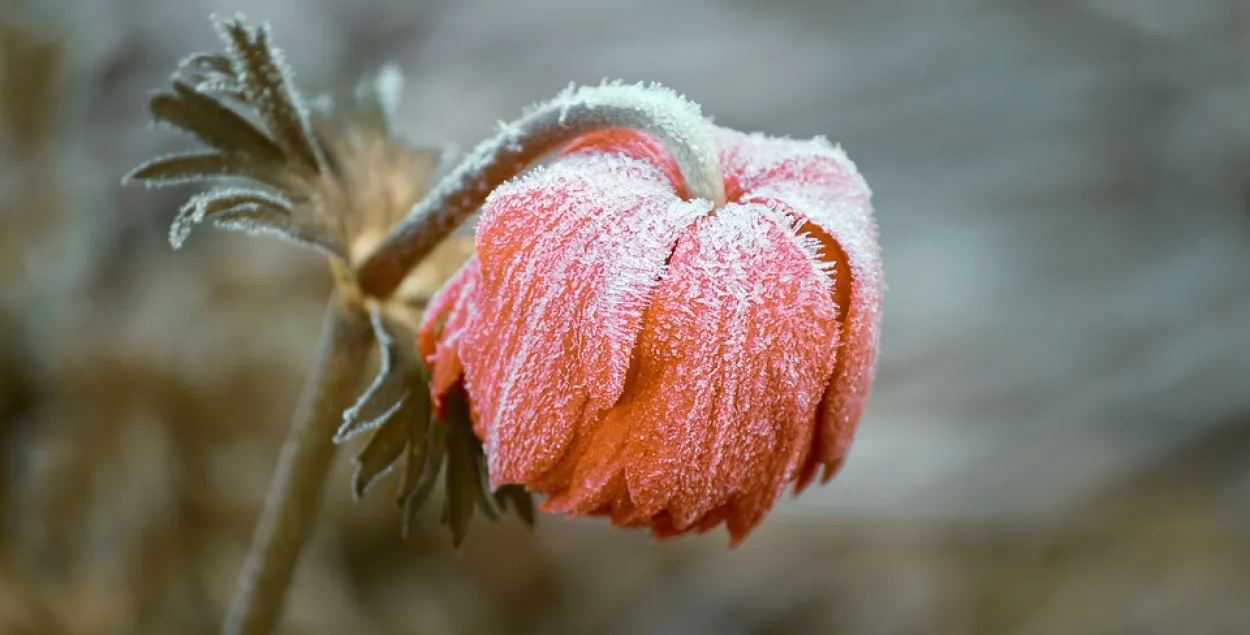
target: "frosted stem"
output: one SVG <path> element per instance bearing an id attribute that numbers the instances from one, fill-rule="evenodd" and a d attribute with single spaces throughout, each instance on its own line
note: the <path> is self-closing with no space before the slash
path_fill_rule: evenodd
<path id="1" fill-rule="evenodd" d="M 411 269 L 482 204 L 496 187 L 517 175 L 539 159 L 582 134 L 612 128 L 633 128 L 653 135 L 665 143 L 676 159 L 690 196 L 712 201 L 718 208 L 725 203 L 724 186 L 710 122 L 703 117 L 698 106 L 670 90 L 657 86 L 609 84 L 566 90 L 552 100 L 534 107 L 517 121 L 502 125 L 499 134 L 479 145 L 425 197 L 385 239 L 356 272 L 363 292 L 377 298 L 388 298 Z"/>
<path id="2" fill-rule="evenodd" d="M 343 412 L 353 405 L 360 387 L 360 378 L 372 348 L 373 331 L 368 317 L 343 303 L 336 293 L 327 310 L 315 366 L 307 382 L 269 489 L 263 512 L 228 611 L 222 632 L 227 635 L 270 635 L 280 618 L 285 596 L 302 550 L 315 525 L 323 489 L 336 448 L 333 438 L 342 421 Z"/>

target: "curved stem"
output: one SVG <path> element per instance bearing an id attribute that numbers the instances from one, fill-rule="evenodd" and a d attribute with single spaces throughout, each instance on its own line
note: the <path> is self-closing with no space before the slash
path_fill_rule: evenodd
<path id="1" fill-rule="evenodd" d="M 360 387 L 361 375 L 373 345 L 373 331 L 368 317 L 357 309 L 344 303 L 336 292 L 328 308 L 318 349 L 318 357 L 304 390 L 268 492 L 263 512 L 228 611 L 222 632 L 227 635 L 270 635 L 279 620 L 286 593 L 302 550 L 315 525 L 324 486 L 336 449 L 333 438 L 342 421 L 342 413 L 353 405 Z"/>
<path id="2" fill-rule="evenodd" d="M 698 106 L 666 88 L 610 84 L 566 90 L 549 102 L 541 104 L 515 122 L 501 126 L 499 134 L 481 144 L 430 192 L 369 256 L 356 273 L 362 291 L 375 298 L 387 298 L 412 268 L 484 202 L 495 187 L 519 174 L 549 152 L 585 133 L 612 128 L 634 128 L 658 137 L 673 153 L 691 196 L 712 201 L 718 208 L 725 203 L 724 185 L 710 123 L 702 115 Z"/>

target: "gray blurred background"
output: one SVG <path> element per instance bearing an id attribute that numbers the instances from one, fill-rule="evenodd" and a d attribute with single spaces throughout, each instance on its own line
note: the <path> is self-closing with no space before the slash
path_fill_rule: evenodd
<path id="1" fill-rule="evenodd" d="M 435 1 L 403 0 L 0 0 L 0 634 L 214 633 L 243 555 L 314 340 L 329 279 L 319 258 L 280 244 L 205 231 L 176 254 L 166 244 L 167 225 L 188 191 L 122 190 L 117 181 L 136 161 L 189 144 L 146 125 L 145 100 L 187 52 L 219 48 L 207 16 L 243 9 L 250 19 L 270 21 L 304 89 L 334 90 L 392 59 L 409 75 L 399 127 L 415 140 L 471 146 L 525 106 L 568 85 L 617 78 L 663 82 L 693 98 L 723 126 L 801 137 L 822 134 L 842 143 L 874 189 L 889 282 L 878 383 L 847 468 L 834 483 L 785 501 L 757 533 L 732 553 L 722 532 L 660 545 L 602 522 L 543 517 L 532 534 L 514 522 L 477 524 L 459 555 L 430 511 L 416 539 L 402 543 L 389 492 L 351 501 L 347 460 L 340 460 L 320 530 L 299 573 L 283 633 L 693 633 L 989 633 L 1250 633 L 1250 146 L 1250 5 L 1243 0 L 928 0 Z"/>

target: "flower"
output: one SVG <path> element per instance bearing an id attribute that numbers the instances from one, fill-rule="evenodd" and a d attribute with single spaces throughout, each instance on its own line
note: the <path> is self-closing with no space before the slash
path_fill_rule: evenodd
<path id="1" fill-rule="evenodd" d="M 485 446 L 492 485 L 520 484 L 547 497 L 541 509 L 554 513 L 608 516 L 619 527 L 649 527 L 657 539 L 726 526 L 736 546 L 760 523 L 790 483 L 801 492 L 823 468 L 823 483 L 842 466 L 868 396 L 877 355 L 883 275 L 869 188 L 842 150 L 823 139 L 796 141 L 716 128 L 717 147 L 728 203 L 721 207 L 687 196 L 677 165 L 662 144 L 639 132 L 617 129 L 585 135 L 572 143 L 553 163 L 501 186 L 486 200 L 476 238 L 477 253 L 431 301 L 417 343 L 432 371 L 431 391 L 438 409 L 452 390 L 467 395 L 474 432 Z"/>

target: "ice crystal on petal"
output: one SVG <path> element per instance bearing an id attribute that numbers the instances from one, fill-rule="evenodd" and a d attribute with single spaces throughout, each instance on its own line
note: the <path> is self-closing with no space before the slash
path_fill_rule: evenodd
<path id="1" fill-rule="evenodd" d="M 819 463 L 825 464 L 825 479 L 830 478 L 844 459 L 862 411 L 874 375 L 884 283 L 877 229 L 870 200 L 872 193 L 854 165 L 842 149 L 823 138 L 801 141 L 721 130 L 719 136 L 727 180 L 735 182 L 734 194 L 802 220 L 813 228 L 813 237 L 823 242 L 822 256 L 830 265 L 840 317 L 842 340 L 836 373 L 827 393 L 822 422 L 817 431 L 816 452 L 799 480 L 799 490 L 812 480 Z"/>
<path id="2" fill-rule="evenodd" d="M 584 512 L 620 499 L 620 490 L 579 491 L 580 482 L 623 484 L 633 509 L 623 519 L 629 522 L 665 514 L 675 532 L 688 530 L 714 510 L 721 510 L 736 541 L 745 537 L 796 474 L 807 455 L 816 408 L 833 365 L 837 317 L 825 281 L 811 265 L 808 254 L 787 228 L 786 221 L 754 206 L 730 205 L 697 222 L 681 239 L 644 320 L 637 351 L 639 363 L 635 385 L 605 417 L 602 428 L 610 436 L 627 427 L 624 439 L 595 439 L 577 467 L 571 492 L 555 494 L 556 505 L 564 498 L 572 510 Z"/>
<path id="3" fill-rule="evenodd" d="M 659 170 L 643 162 L 615 156 L 577 156 L 499 188 L 488 200 L 477 232 L 485 303 L 474 316 L 462 353 L 476 371 L 467 373 L 476 407 L 484 420 L 507 420 L 515 424 L 503 429 L 495 428 L 487 443 L 492 449 L 491 475 L 498 483 L 538 475 L 559 461 L 586 412 L 609 407 L 623 390 L 631 352 L 651 292 L 682 229 L 711 210 L 705 202 L 685 202 L 674 198 L 671 184 Z M 507 458 L 525 455 L 523 464 Z"/>
<path id="4" fill-rule="evenodd" d="M 438 299 L 422 335 L 422 350 L 437 368 L 462 377 L 476 417 L 474 429 L 485 445 L 492 481 L 548 494 L 544 509 L 557 513 L 606 515 L 623 527 L 648 527 L 659 538 L 726 525 L 735 544 L 747 537 L 791 482 L 802 488 L 823 465 L 827 478 L 841 465 L 868 394 L 875 362 L 883 281 L 869 189 L 844 153 L 823 139 L 799 141 L 717 130 L 715 138 L 726 203 L 712 207 L 686 190 L 691 184 L 666 145 L 640 132 L 620 129 L 593 132 L 575 140 L 555 163 L 502 186 L 486 199 L 477 237 L 478 256 Z M 559 120 L 572 121 L 578 105 L 558 100 L 540 106 Z"/>

